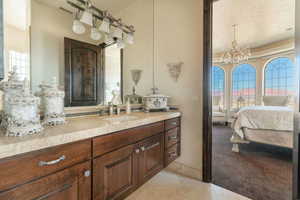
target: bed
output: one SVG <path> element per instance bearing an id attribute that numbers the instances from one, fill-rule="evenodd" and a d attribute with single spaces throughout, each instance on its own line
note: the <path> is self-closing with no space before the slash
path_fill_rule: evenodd
<path id="1" fill-rule="evenodd" d="M 293 148 L 293 124 L 294 112 L 292 108 L 285 106 L 250 106 L 242 108 L 235 114 L 233 123 L 232 124 L 233 134 L 231 138 L 231 143 L 233 144 L 232 151 L 235 152 L 239 152 L 239 144 L 247 144 L 251 142 L 254 142 L 272 145 L 289 148 Z"/>

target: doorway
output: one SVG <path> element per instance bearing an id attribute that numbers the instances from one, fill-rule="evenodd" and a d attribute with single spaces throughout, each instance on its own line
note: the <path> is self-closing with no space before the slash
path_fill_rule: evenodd
<path id="1" fill-rule="evenodd" d="M 288 177 L 286 181 L 281 184 L 285 186 L 288 181 L 290 185 L 287 189 L 291 190 L 292 180 L 292 169 L 293 165 L 292 160 L 292 148 L 274 148 L 274 145 L 264 145 L 264 143 L 256 142 L 250 145 L 234 143 L 239 145 L 232 145 L 230 140 L 232 132 L 231 127 L 226 125 L 233 122 L 229 120 L 217 120 L 221 126 L 217 126 L 215 130 L 213 127 L 214 111 L 215 111 L 217 102 L 222 102 L 224 107 L 241 107 L 240 103 L 246 104 L 259 101 L 259 97 L 249 95 L 245 97 L 240 95 L 233 95 L 235 85 L 232 83 L 235 79 L 239 79 L 239 74 L 243 75 L 247 72 L 250 78 L 260 90 L 253 93 L 256 95 L 260 92 L 261 93 L 260 97 L 268 93 L 265 80 L 269 69 L 278 62 L 281 64 L 288 60 L 280 59 L 279 58 L 286 58 L 286 56 L 278 56 L 278 60 L 267 58 L 263 68 L 252 70 L 249 63 L 239 63 L 231 68 L 229 73 L 224 72 L 224 78 L 218 78 L 226 83 L 223 84 L 217 83 L 227 89 L 230 88 L 226 96 L 231 96 L 229 100 L 224 97 L 223 101 L 214 97 L 218 95 L 212 93 L 214 89 L 214 84 L 212 75 L 214 74 L 218 77 L 222 76 L 222 72 L 223 68 L 215 65 L 213 62 L 214 55 L 213 54 L 213 18 L 214 4 L 224 3 L 228 0 L 222 0 L 216 1 L 204 0 L 204 65 L 203 88 L 204 95 L 203 104 L 203 125 L 204 143 L 203 147 L 204 157 L 203 179 L 207 182 L 217 182 L 213 178 L 215 171 L 213 171 L 213 163 L 216 156 L 213 150 L 216 141 L 213 134 L 214 131 L 222 133 L 219 138 L 223 146 L 222 141 L 227 141 L 230 147 L 225 147 L 232 151 L 241 151 L 237 156 L 240 160 L 251 159 L 250 155 L 256 156 L 262 154 L 267 157 L 274 154 L 283 158 L 278 160 L 285 163 L 283 168 L 281 170 L 285 171 L 288 169 L 289 173 L 282 175 Z M 227 187 L 231 184 L 226 177 L 222 177 L 227 180 L 228 186 L 223 186 L 236 192 L 241 193 L 242 190 L 238 191 L 234 190 L 237 186 L 230 188 Z M 271 161 L 261 161 L 269 164 L 274 161 L 273 167 L 277 165 L 278 157 Z M 252 194 L 267 192 L 265 191 L 255 191 L 255 188 L 250 188 Z M 239 173 L 232 164 L 231 169 L 234 173 Z M 298 72 L 298 66 L 297 62 L 293 62 L 295 68 Z M 296 31 L 296 43 L 300 33 Z M 228 173 L 225 165 L 224 171 L 221 175 Z M 287 188 L 278 187 L 277 190 L 281 191 Z M 250 77 L 255 73 L 255 81 Z M 225 157 L 219 156 L 219 160 L 226 159 Z M 220 167 L 224 167 L 224 163 L 219 163 Z M 268 169 L 268 166 L 260 166 L 264 169 Z M 255 199 L 255 196 L 244 194 Z M 280 178 L 274 182 L 276 183 L 282 180 Z M 242 182 L 247 182 L 250 178 L 245 180 Z M 222 152 L 226 151 L 223 149 L 219 149 Z M 299 83 L 297 78 L 296 84 L 298 85 Z M 225 95 L 221 92 L 219 96 Z M 260 197 L 256 197 L 256 199 L 261 199 L 261 195 Z M 242 168 L 242 172 L 247 169 Z M 245 190 L 250 190 L 247 186 Z M 247 85 L 253 85 L 251 82 Z M 263 85 L 261 87 L 257 85 L 259 84 Z M 227 134 L 226 135 L 226 131 L 231 133 Z M 252 147 L 253 151 L 248 148 Z M 236 77 L 232 77 L 234 73 Z M 300 109 L 297 106 L 297 111 Z M 253 173 L 258 173 L 254 171 Z"/>

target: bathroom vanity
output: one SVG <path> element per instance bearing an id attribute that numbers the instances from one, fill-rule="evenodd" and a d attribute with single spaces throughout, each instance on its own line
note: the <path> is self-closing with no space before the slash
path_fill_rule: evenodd
<path id="1" fill-rule="evenodd" d="M 158 113 L 137 113 L 112 117 L 87 116 L 68 119 L 68 124 L 51 128 L 46 128 L 42 134 L 22 137 L 7 137 L 1 136 L 0 143 L 0 200 L 40 200 L 44 199 L 51 200 L 96 200 L 123 199 L 180 156 L 180 126 L 181 120 L 179 112 L 162 112 Z"/>

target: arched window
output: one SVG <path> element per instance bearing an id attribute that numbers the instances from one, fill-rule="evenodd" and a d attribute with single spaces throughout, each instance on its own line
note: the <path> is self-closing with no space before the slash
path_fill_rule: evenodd
<path id="1" fill-rule="evenodd" d="M 232 76 L 232 106 L 233 108 L 237 108 L 243 106 L 255 105 L 256 83 L 256 70 L 252 65 L 248 64 L 241 64 L 237 66 L 233 69 Z"/>
<path id="2" fill-rule="evenodd" d="M 221 106 L 224 106 L 225 84 L 225 73 L 223 69 L 217 66 L 213 66 L 212 69 L 212 97 L 220 97 L 221 99 Z"/>
<path id="3" fill-rule="evenodd" d="M 295 95 L 296 93 L 296 71 L 293 62 L 288 58 L 276 58 L 271 61 L 267 64 L 265 68 L 264 79 L 264 95 L 267 96 L 280 96 Z"/>

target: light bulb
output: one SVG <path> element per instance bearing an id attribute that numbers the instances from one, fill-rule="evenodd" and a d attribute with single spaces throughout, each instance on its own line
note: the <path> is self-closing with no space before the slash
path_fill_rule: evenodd
<path id="1" fill-rule="evenodd" d="M 93 27 L 91 30 L 91 39 L 96 40 L 100 40 L 102 37 L 101 33 L 99 32 L 97 28 Z"/>
<path id="2" fill-rule="evenodd" d="M 114 32 L 113 35 L 113 37 L 121 39 L 123 38 L 123 30 L 119 27 L 117 27 Z"/>
<path id="3" fill-rule="evenodd" d="M 88 25 L 93 26 L 93 16 L 91 12 L 87 9 L 83 12 L 83 14 L 80 20 L 80 21 Z"/>
<path id="4" fill-rule="evenodd" d="M 125 35 L 125 42 L 129 44 L 134 44 L 134 37 L 133 33 L 128 33 L 126 34 Z"/>
<path id="5" fill-rule="evenodd" d="M 108 18 L 104 18 L 102 23 L 99 28 L 99 30 L 105 33 L 109 33 L 110 31 L 110 22 Z"/>
<path id="6" fill-rule="evenodd" d="M 74 33 L 79 34 L 81 34 L 85 33 L 86 29 L 84 25 L 78 20 L 74 20 L 73 23 L 72 29 Z"/>

